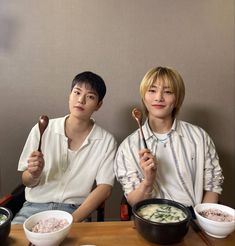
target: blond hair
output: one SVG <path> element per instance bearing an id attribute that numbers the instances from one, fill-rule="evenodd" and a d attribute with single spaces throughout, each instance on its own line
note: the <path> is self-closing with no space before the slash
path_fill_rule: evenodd
<path id="1" fill-rule="evenodd" d="M 178 113 L 183 102 L 185 94 L 185 89 L 184 82 L 180 74 L 175 70 L 171 68 L 165 67 L 155 67 L 157 68 L 150 69 L 145 75 L 140 84 L 140 94 L 145 113 L 148 115 L 148 111 L 144 103 L 144 98 L 146 93 L 153 84 L 158 79 L 169 87 L 175 95 L 176 100 L 175 105 L 175 107 L 172 112 L 172 117 L 174 118 Z"/>

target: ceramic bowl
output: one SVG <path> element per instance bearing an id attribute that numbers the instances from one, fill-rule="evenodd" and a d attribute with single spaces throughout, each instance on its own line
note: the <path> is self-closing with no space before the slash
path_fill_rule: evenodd
<path id="1" fill-rule="evenodd" d="M 11 210 L 4 207 L 0 207 L 0 242 L 1 244 L 5 242 L 9 235 L 11 227 L 12 214 Z"/>
<path id="2" fill-rule="evenodd" d="M 235 210 L 232 208 L 221 204 L 209 203 L 203 203 L 196 205 L 194 208 L 194 210 L 198 223 L 203 230 L 209 235 L 218 238 L 224 238 L 226 237 L 235 230 Z M 209 208 L 211 212 L 212 211 L 221 211 L 222 213 L 226 213 L 232 216 L 233 220 L 229 222 L 221 221 L 216 221 L 205 217 L 200 214 L 204 211 L 208 211 Z M 219 217 L 216 218 L 220 218 L 220 215 Z"/>
<path id="3" fill-rule="evenodd" d="M 188 231 L 189 225 L 191 218 L 191 214 L 188 208 L 181 204 L 177 202 L 165 199 L 148 199 L 139 202 L 133 206 L 132 210 L 134 218 L 134 222 L 137 230 L 145 239 L 151 242 L 161 244 L 171 244 L 179 242 L 182 240 Z M 139 215 L 138 210 L 142 207 L 151 204 L 164 204 L 175 207 L 181 210 L 185 215 L 184 219 L 178 222 L 173 222 L 165 223 L 159 222 L 154 222 L 144 218 Z"/>
<path id="4" fill-rule="evenodd" d="M 56 246 L 60 244 L 66 237 L 68 234 L 72 224 L 73 218 L 71 214 L 67 212 L 59 210 L 49 210 L 47 211 L 41 212 L 33 215 L 28 218 L 23 224 L 23 228 L 26 236 L 29 241 L 30 242 L 36 246 Z M 32 229 L 38 222 L 43 221 L 43 224 L 46 220 L 50 219 L 49 220 L 53 219 L 61 220 L 65 219 L 69 223 L 62 228 L 62 229 L 51 232 L 33 232 Z"/>

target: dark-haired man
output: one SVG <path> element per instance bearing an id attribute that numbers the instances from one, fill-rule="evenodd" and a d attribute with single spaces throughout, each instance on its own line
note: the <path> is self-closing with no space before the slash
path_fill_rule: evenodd
<path id="1" fill-rule="evenodd" d="M 42 147 L 42 152 L 37 151 L 39 139 L 39 130 L 37 124 L 33 127 L 29 135 L 20 158 L 17 170 L 22 171 L 22 180 L 26 187 L 26 201 L 23 207 L 15 217 L 12 223 L 22 223 L 32 214 L 46 210 L 53 209 L 58 209 L 66 211 L 73 215 L 74 222 L 79 222 L 84 220 L 110 195 L 114 180 L 113 166 L 113 162 L 117 146 L 115 139 L 111 134 L 96 124 L 91 115 L 101 107 L 103 99 L 106 93 L 106 87 L 102 78 L 97 74 L 90 72 L 84 72 L 75 76 L 72 85 L 71 92 L 69 98 L 69 106 L 70 114 L 62 118 L 51 119 L 43 136 Z M 96 188 L 92 190 L 94 182 L 96 183 Z"/>

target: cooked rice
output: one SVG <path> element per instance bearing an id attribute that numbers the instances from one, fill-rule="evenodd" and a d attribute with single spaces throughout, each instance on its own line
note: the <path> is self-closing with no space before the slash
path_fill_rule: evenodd
<path id="1" fill-rule="evenodd" d="M 32 229 L 32 232 L 42 233 L 46 233 L 53 232 L 57 231 L 63 228 L 67 225 L 69 224 L 67 220 L 66 219 L 62 219 L 50 218 L 49 219 L 37 221 L 39 222 L 35 224 Z"/>
<path id="2" fill-rule="evenodd" d="M 234 216 L 231 215 L 226 212 L 224 212 L 218 209 L 209 209 L 199 212 L 199 214 L 206 218 L 214 221 L 223 222 L 230 222 L 234 221 Z"/>

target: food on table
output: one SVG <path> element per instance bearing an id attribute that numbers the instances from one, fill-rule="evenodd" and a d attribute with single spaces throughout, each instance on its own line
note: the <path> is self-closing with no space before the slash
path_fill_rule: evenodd
<path id="1" fill-rule="evenodd" d="M 155 222 L 168 223 L 173 223 L 181 221 L 183 221 L 187 216 L 182 210 L 176 207 L 166 204 L 147 204 L 149 205 L 144 205 L 138 209 L 137 214 L 138 212 L 138 215 L 145 219 Z"/>
<path id="2" fill-rule="evenodd" d="M 207 209 L 203 211 L 199 212 L 200 215 L 206 218 L 214 221 L 223 222 L 231 222 L 235 220 L 234 216 L 231 215 L 226 212 L 224 212 L 218 209 L 214 209 L 210 208 L 212 209 Z"/>
<path id="3" fill-rule="evenodd" d="M 0 226 L 2 224 L 7 220 L 7 216 L 3 214 L 0 214 Z"/>
<path id="4" fill-rule="evenodd" d="M 49 219 L 37 221 L 39 222 L 35 224 L 32 229 L 32 232 L 43 233 L 47 233 L 57 231 L 65 227 L 65 226 L 69 224 L 69 223 L 66 219 L 62 219 L 50 218 Z"/>

